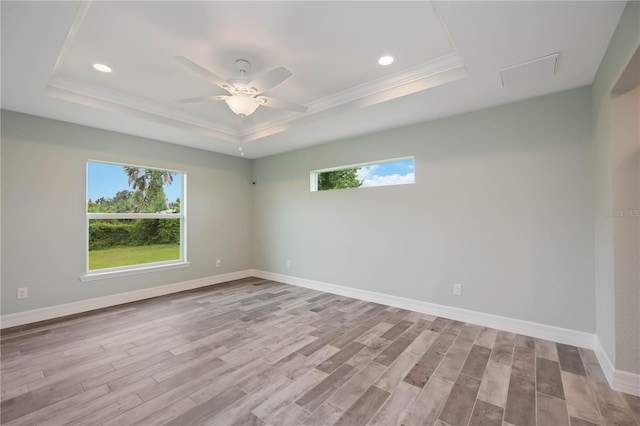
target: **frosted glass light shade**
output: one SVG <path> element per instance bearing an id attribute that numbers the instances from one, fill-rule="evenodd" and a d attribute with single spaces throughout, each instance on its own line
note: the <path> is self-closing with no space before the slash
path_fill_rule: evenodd
<path id="1" fill-rule="evenodd" d="M 232 96 L 228 96 L 225 101 L 229 108 L 236 114 L 242 117 L 249 116 L 256 110 L 259 105 L 258 101 L 254 98 L 246 96 L 240 95 L 234 95 Z"/>

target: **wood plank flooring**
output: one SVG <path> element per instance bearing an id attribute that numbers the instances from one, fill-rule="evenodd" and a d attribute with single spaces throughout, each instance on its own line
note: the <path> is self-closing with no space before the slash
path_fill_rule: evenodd
<path id="1" fill-rule="evenodd" d="M 592 351 L 460 322 L 259 279 L 251 278 L 106 309 L 63 319 L 4 331 L 0 345 L 2 384 L 0 422 L 4 425 L 215 425 L 448 425 L 517 426 L 640 425 L 640 399 L 610 390 Z"/>

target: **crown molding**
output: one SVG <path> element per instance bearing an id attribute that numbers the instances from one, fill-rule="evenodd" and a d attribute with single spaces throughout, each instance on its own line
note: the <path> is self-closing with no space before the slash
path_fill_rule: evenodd
<path id="1" fill-rule="evenodd" d="M 56 75 L 50 79 L 45 90 L 46 94 L 69 101 L 107 110 L 135 115 L 141 118 L 184 129 L 201 133 L 232 142 L 241 143 L 258 139 L 287 130 L 297 124 L 301 124 L 329 116 L 333 113 L 341 113 L 349 110 L 366 107 L 431 88 L 447 82 L 468 76 L 463 62 L 457 54 L 452 53 L 380 79 L 365 83 L 310 103 L 308 112 L 304 114 L 285 112 L 274 119 L 249 127 L 246 132 L 240 132 L 234 128 L 221 125 L 194 115 L 147 100 L 91 85 L 66 76 Z"/>
<path id="2" fill-rule="evenodd" d="M 310 109 L 303 114 L 284 111 L 272 119 L 250 125 L 228 126 L 209 119 L 151 101 L 94 85 L 61 74 L 61 70 L 84 22 L 93 0 L 81 1 L 63 46 L 58 56 L 49 81 L 45 89 L 45 94 L 79 104 L 129 115 L 236 143 L 243 143 L 259 139 L 288 130 L 293 127 L 337 115 L 348 111 L 366 107 L 408 95 L 468 76 L 464 63 L 458 54 L 455 45 L 449 36 L 451 53 L 376 80 L 365 82 L 345 90 L 311 102 L 307 105 Z M 448 30 L 434 2 L 430 1 L 444 31 L 448 34 Z"/>
<path id="3" fill-rule="evenodd" d="M 121 93 L 101 88 L 64 76 L 54 76 L 49 81 L 45 90 L 46 94 L 73 102 L 104 109 L 126 113 L 137 112 L 139 116 L 158 122 L 190 130 L 194 130 L 233 142 L 240 142 L 240 133 L 234 128 L 217 124 L 195 115 L 186 113 L 157 103 Z"/>
<path id="4" fill-rule="evenodd" d="M 70 50 L 77 36 L 79 30 L 86 16 L 92 2 L 89 0 L 85 0 L 80 2 L 73 21 L 62 48 L 57 57 L 52 73 L 52 75 L 56 75 L 59 73 L 62 66 L 67 57 Z"/>
<path id="5" fill-rule="evenodd" d="M 404 70 L 386 77 L 364 83 L 330 96 L 313 102 L 309 105 L 309 109 L 314 112 L 318 112 L 324 110 L 333 108 L 337 106 L 393 89 L 404 86 L 450 71 L 464 67 L 464 63 L 457 53 L 451 53 L 430 61 Z"/>
<path id="6" fill-rule="evenodd" d="M 301 124 L 328 117 L 333 113 L 340 113 L 377 104 L 432 88 L 449 82 L 468 77 L 468 72 L 461 58 L 455 52 L 384 78 L 362 84 L 333 95 L 320 99 L 309 104 L 309 111 L 305 114 L 286 113 L 272 120 L 255 125 L 249 129 L 241 138 L 243 143 L 258 139 L 287 130 L 295 124 Z"/>

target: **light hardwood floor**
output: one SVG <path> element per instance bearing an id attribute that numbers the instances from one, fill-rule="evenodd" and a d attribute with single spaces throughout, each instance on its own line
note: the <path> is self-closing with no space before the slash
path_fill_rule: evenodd
<path id="1" fill-rule="evenodd" d="M 247 279 L 134 303 L 2 333 L 1 355 L 2 388 L 1 423 L 8 425 L 127 425 L 131 424 L 214 425 L 424 425 L 583 425 L 600 424 L 639 425 L 640 399 L 610 390 L 592 351 L 376 304 L 258 279 Z"/>

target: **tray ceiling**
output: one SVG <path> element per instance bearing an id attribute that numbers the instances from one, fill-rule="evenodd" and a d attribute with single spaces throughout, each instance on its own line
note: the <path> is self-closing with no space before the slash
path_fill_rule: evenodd
<path id="1" fill-rule="evenodd" d="M 512 3 L 399 1 L 375 2 L 171 2 L 2 2 L 2 104 L 5 108 L 236 155 L 240 145 L 250 159 L 342 137 L 369 132 L 591 83 L 624 4 L 619 2 Z M 250 61 L 249 79 L 282 65 L 292 72 L 292 76 L 265 94 L 307 106 L 305 114 L 260 106 L 246 124 L 221 101 L 185 104 L 175 101 L 182 98 L 226 94 L 222 89 L 179 64 L 173 57 L 184 56 L 227 80 L 237 75 L 234 63 L 238 58 Z M 498 69 L 560 51 L 558 77 L 526 87 L 502 89 Z M 384 67 L 377 64 L 377 58 L 385 54 L 395 56 L 394 64 Z M 107 63 L 114 71 L 108 74 L 94 71 L 92 63 Z"/>

